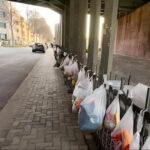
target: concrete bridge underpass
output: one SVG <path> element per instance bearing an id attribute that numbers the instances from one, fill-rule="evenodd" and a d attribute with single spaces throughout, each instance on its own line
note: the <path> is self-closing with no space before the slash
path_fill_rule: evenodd
<path id="1" fill-rule="evenodd" d="M 89 68 L 93 69 L 96 72 L 109 74 L 112 70 L 113 58 L 113 54 L 116 53 L 127 55 L 129 51 L 129 56 L 141 57 L 146 58 L 149 54 L 148 50 L 147 50 L 149 46 L 147 41 L 146 43 L 141 34 L 138 38 L 141 38 L 141 44 L 137 50 L 136 44 L 136 36 L 132 35 L 126 35 L 134 39 L 132 41 L 122 33 L 125 28 L 128 29 L 132 27 L 131 31 L 130 30 L 125 34 L 130 34 L 129 32 L 134 32 L 135 35 L 138 31 L 133 31 L 136 23 L 131 26 L 125 26 L 125 21 L 129 21 L 129 25 L 133 21 L 133 22 L 137 22 L 133 19 L 142 17 L 142 15 L 137 13 L 143 11 L 139 8 L 145 4 L 149 5 L 148 2 L 150 0 L 89 0 L 36 0 L 32 1 L 28 0 L 15 0 L 13 1 L 18 2 L 35 5 L 42 6 L 53 9 L 54 10 L 61 14 L 60 29 L 61 27 L 62 34 L 57 35 L 56 40 L 57 38 L 57 44 L 60 44 L 70 52 L 78 55 L 80 61 L 87 64 Z M 99 20 L 100 15 L 104 17 L 104 25 L 102 37 L 102 43 L 100 49 L 98 46 Z M 86 20 L 87 14 L 90 14 L 90 24 L 89 35 L 90 33 L 88 44 L 89 42 L 88 48 L 86 45 L 87 42 L 85 38 L 86 26 Z M 143 19 L 148 13 L 145 9 L 145 14 L 143 13 Z M 88 49 L 88 57 L 86 60 L 86 49 Z M 134 16 L 133 12 L 138 11 Z M 140 19 L 139 26 L 142 21 Z M 148 37 L 148 33 L 146 33 L 147 39 Z M 142 44 L 146 45 L 144 48 Z M 133 13 L 133 16 L 129 15 Z M 127 16 L 128 18 L 122 18 Z M 121 34 L 119 38 L 119 34 Z M 126 43 L 128 44 L 121 44 Z M 143 32 L 149 32 L 148 31 Z"/>

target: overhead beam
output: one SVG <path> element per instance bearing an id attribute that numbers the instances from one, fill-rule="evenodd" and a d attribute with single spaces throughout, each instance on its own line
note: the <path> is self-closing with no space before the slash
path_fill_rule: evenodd
<path id="1" fill-rule="evenodd" d="M 67 0 L 9 0 L 11 1 L 24 3 L 34 5 L 41 6 L 45 7 L 50 8 L 59 13 L 62 13 L 62 9 L 63 10 L 65 9 L 66 1 Z M 119 0 L 119 4 L 118 15 L 122 14 L 126 14 L 128 11 L 128 13 L 134 10 L 138 7 L 150 1 L 148 0 Z M 104 13 L 105 1 L 103 0 L 101 0 L 101 13 L 99 14 L 103 14 Z M 88 0 L 88 5 L 89 9 L 87 10 L 90 10 L 90 1 L 92 0 Z"/>
<path id="2" fill-rule="evenodd" d="M 50 2 L 52 2 L 58 4 L 62 6 L 64 6 L 66 5 L 62 2 L 58 0 L 54 0 Z"/>
<path id="3" fill-rule="evenodd" d="M 35 0 L 30 1 L 32 0 L 10 0 L 10 1 L 22 3 L 27 4 L 33 5 L 40 6 L 48 8 L 50 8 L 55 11 L 59 13 L 62 13 L 63 12 L 63 8 L 61 8 L 58 6 L 55 5 L 57 4 L 53 4 L 51 0 L 50 1 L 46 1 L 46 0 L 45 1 L 43 0 L 39 1 Z"/>

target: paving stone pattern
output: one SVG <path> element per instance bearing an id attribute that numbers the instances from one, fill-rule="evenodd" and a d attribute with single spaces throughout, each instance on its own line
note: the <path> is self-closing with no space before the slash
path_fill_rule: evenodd
<path id="1" fill-rule="evenodd" d="M 54 60 L 51 50 L 46 53 L 29 74 L 22 84 L 8 103 L 16 102 L 11 115 L 9 123 L 9 127 L 3 129 L 0 133 L 0 150 L 86 150 L 87 146 L 84 140 L 82 132 L 79 129 L 77 123 L 77 114 L 73 114 L 71 111 L 71 95 L 67 95 L 67 90 L 64 83 L 61 71 L 53 68 Z"/>

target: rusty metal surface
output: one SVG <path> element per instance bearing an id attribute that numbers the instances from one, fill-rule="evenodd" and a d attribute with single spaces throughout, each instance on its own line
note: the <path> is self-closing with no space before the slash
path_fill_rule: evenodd
<path id="1" fill-rule="evenodd" d="M 130 56 L 147 59 L 150 59 L 150 2 L 146 4 L 139 8 L 135 11 L 123 17 L 119 18 L 118 23 L 117 44 L 116 42 L 116 51 L 118 54 Z"/>

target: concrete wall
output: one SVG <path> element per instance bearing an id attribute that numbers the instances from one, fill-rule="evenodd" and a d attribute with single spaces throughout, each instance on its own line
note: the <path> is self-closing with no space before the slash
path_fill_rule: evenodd
<path id="1" fill-rule="evenodd" d="M 150 59 L 150 2 L 146 4 L 137 9 L 133 12 L 125 16 L 118 19 L 118 27 L 116 48 L 116 52 L 117 54 L 126 55 L 133 57 L 143 58 Z"/>

